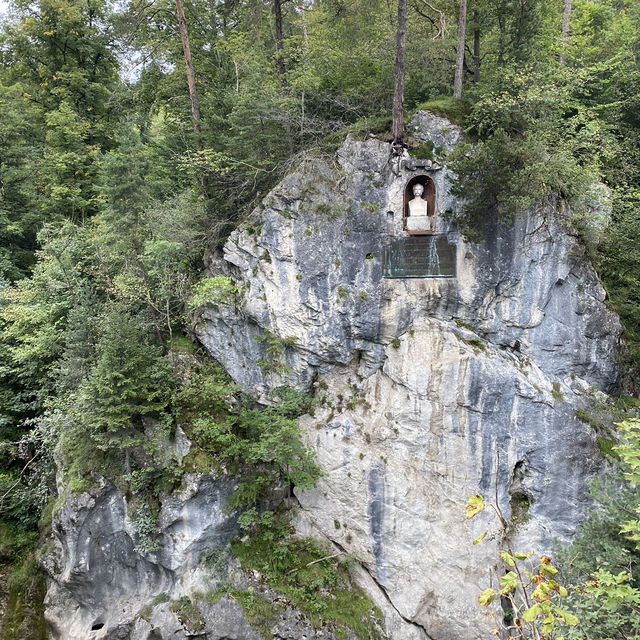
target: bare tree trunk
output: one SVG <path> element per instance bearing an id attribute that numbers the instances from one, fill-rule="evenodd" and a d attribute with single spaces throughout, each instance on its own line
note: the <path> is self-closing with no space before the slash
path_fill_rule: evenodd
<path id="1" fill-rule="evenodd" d="M 394 94 L 392 116 L 392 133 L 394 146 L 400 145 L 403 137 L 403 112 L 405 69 L 406 37 L 407 5 L 407 0 L 398 0 L 398 11 L 395 66 L 395 79 Z"/>
<path id="2" fill-rule="evenodd" d="M 273 7 L 275 26 L 275 40 L 276 60 L 278 76 L 281 88 L 285 90 L 287 86 L 286 73 L 286 68 L 283 55 L 283 44 L 282 11 L 282 0 L 274 0 Z"/>
<path id="3" fill-rule="evenodd" d="M 460 0 L 460 12 L 458 26 L 458 39 L 455 72 L 453 98 L 457 100 L 461 100 L 462 94 L 463 71 L 465 48 L 466 24 L 467 4 L 467 0 Z"/>
<path id="4" fill-rule="evenodd" d="M 200 122 L 200 114 L 195 82 L 195 76 L 192 61 L 187 26 L 184 12 L 182 4 L 182 0 L 175 0 L 177 12 L 178 23 L 186 67 L 186 72 L 190 98 L 194 131 L 200 148 L 202 147 L 201 141 Z"/>
<path id="5" fill-rule="evenodd" d="M 562 49 L 560 55 L 559 62 L 564 65 L 566 61 L 565 54 L 568 37 L 569 33 L 571 12 L 571 0 L 564 0 L 563 20 L 562 25 Z"/>
<path id="6" fill-rule="evenodd" d="M 195 135 L 195 141 L 197 149 L 201 151 L 203 147 L 201 134 L 200 121 L 200 113 L 197 95 L 195 77 L 190 48 L 189 39 L 185 15 L 183 9 L 182 0 L 175 0 L 176 6 L 179 30 L 182 43 L 186 69 L 187 80 L 191 105 L 193 128 Z M 208 184 L 207 176 L 203 173 L 200 178 L 201 190 L 206 199 L 208 196 L 207 190 Z"/>
<path id="7" fill-rule="evenodd" d="M 480 36 L 479 15 L 477 10 L 474 10 L 473 18 L 474 30 L 473 34 L 474 36 L 474 46 L 473 53 L 474 67 L 473 79 L 474 83 L 480 82 Z"/>

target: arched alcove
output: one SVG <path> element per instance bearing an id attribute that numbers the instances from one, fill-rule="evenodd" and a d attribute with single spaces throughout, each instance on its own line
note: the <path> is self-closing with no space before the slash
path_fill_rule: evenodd
<path id="1" fill-rule="evenodd" d="M 427 201 L 427 215 L 431 216 L 435 215 L 436 209 L 436 188 L 435 183 L 431 177 L 426 175 L 418 175 L 411 178 L 407 183 L 404 190 L 403 205 L 403 216 L 406 218 L 409 214 L 409 201 L 414 198 L 413 189 L 414 185 L 419 184 L 423 185 L 424 191 L 422 198 Z"/>

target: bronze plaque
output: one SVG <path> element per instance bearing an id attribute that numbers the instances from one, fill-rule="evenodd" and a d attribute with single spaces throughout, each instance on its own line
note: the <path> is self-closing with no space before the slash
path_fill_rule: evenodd
<path id="1" fill-rule="evenodd" d="M 384 248 L 384 278 L 391 278 L 456 277 L 456 245 L 450 244 L 445 235 L 423 235 L 397 238 Z"/>

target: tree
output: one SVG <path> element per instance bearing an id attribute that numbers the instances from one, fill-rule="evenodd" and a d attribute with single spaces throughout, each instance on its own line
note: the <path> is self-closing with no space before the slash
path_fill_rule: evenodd
<path id="1" fill-rule="evenodd" d="M 460 0 L 460 11 L 458 23 L 458 39 L 456 59 L 454 84 L 453 99 L 460 100 L 462 96 L 462 90 L 464 66 L 465 48 L 466 21 L 467 17 L 467 0 Z"/>
<path id="2" fill-rule="evenodd" d="M 178 26 L 183 49 L 192 115 L 194 131 L 196 135 L 196 144 L 201 150 L 202 144 L 200 126 L 200 112 L 196 89 L 195 76 L 192 59 L 186 20 L 181 0 L 175 0 Z"/>
<path id="3" fill-rule="evenodd" d="M 561 47 L 562 47 L 559 59 L 560 64 L 565 64 L 566 60 L 565 53 L 569 33 L 571 14 L 571 0 L 564 0 L 563 14 L 562 27 L 562 40 Z"/>
<path id="4" fill-rule="evenodd" d="M 149 339 L 148 330 L 141 318 L 132 315 L 121 304 L 111 308 L 103 321 L 104 331 L 97 346 L 97 361 L 89 376 L 77 391 L 77 399 L 71 406 L 71 416 L 102 451 L 125 451 L 141 443 L 144 439 L 143 418 L 150 417 L 161 419 L 168 405 L 172 389 L 172 377 L 168 363 L 157 346 Z"/>
<path id="5" fill-rule="evenodd" d="M 396 40 L 395 65 L 394 78 L 394 91 L 392 117 L 392 134 L 394 147 L 399 148 L 402 143 L 404 129 L 403 124 L 404 89 L 405 73 L 406 40 L 407 6 L 407 0 L 398 0 L 398 10 Z"/>
<path id="6" fill-rule="evenodd" d="M 284 44 L 283 35 L 282 12 L 282 0 L 273 0 L 273 7 L 275 34 L 275 44 L 277 71 L 280 84 L 283 90 L 287 88 L 286 69 L 283 54 Z"/>
<path id="7" fill-rule="evenodd" d="M 480 32 L 479 13 L 477 9 L 473 13 L 473 64 L 474 62 L 473 71 L 473 79 L 474 83 L 478 83 L 480 80 L 480 65 L 481 61 L 480 54 Z"/>
<path id="8" fill-rule="evenodd" d="M 4 24 L 2 39 L 7 50 L 4 61 L 6 76 L 23 84 L 25 96 L 42 106 L 45 112 L 55 111 L 64 103 L 70 106 L 80 120 L 91 125 L 86 139 L 87 145 L 104 144 L 108 141 L 110 124 L 114 115 L 113 91 L 118 82 L 116 52 L 109 4 L 104 0 L 82 2 L 74 0 L 16 0 L 16 20 Z"/>
<path id="9" fill-rule="evenodd" d="M 43 215 L 37 204 L 37 188 L 32 179 L 41 165 L 44 142 L 41 108 L 23 97 L 23 88 L 19 83 L 8 87 L 0 83 L 0 111 L 2 115 L 0 122 L 0 280 L 13 281 L 25 275 L 35 261 L 36 235 L 43 221 Z"/>

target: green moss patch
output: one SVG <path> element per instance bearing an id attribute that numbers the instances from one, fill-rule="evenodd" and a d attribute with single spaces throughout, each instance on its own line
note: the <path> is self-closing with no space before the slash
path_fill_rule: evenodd
<path id="1" fill-rule="evenodd" d="M 426 110 L 439 116 L 444 117 L 454 123 L 463 126 L 468 112 L 468 107 L 463 101 L 455 100 L 451 97 L 447 96 L 440 96 L 432 99 L 419 105 L 418 110 Z"/>
<path id="2" fill-rule="evenodd" d="M 170 609 L 176 616 L 182 625 L 189 633 L 197 634 L 206 630 L 206 624 L 199 609 L 193 604 L 189 598 L 185 596 L 176 601 L 171 604 Z"/>
<path id="3" fill-rule="evenodd" d="M 257 629 L 267 639 L 273 638 L 270 628 L 276 618 L 273 605 L 262 595 L 254 592 L 250 587 L 247 591 L 233 590 L 229 593 L 241 606 L 244 614 L 251 626 Z"/>

